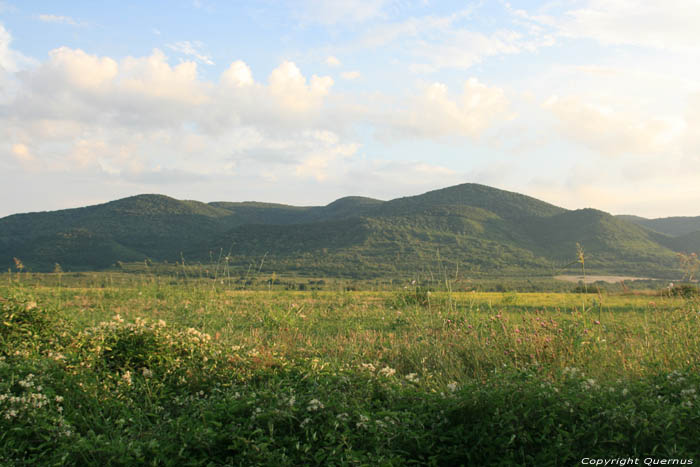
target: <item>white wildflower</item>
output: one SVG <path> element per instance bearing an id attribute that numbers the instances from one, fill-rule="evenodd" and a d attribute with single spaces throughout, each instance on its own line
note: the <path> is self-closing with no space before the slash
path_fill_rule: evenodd
<path id="1" fill-rule="evenodd" d="M 369 418 L 368 417 L 364 415 L 359 415 L 360 421 L 356 423 L 356 428 L 366 428 L 367 426 L 367 422 L 369 422 Z"/>
<path id="2" fill-rule="evenodd" d="M 581 383 L 584 390 L 588 390 L 597 388 L 597 384 L 595 380 L 589 378 Z"/>
<path id="3" fill-rule="evenodd" d="M 324 407 L 323 403 L 316 399 L 312 399 L 308 404 L 307 409 L 309 411 L 316 411 L 320 409 L 323 409 Z"/>
<path id="4" fill-rule="evenodd" d="M 378 373 L 387 377 L 393 376 L 396 372 L 396 370 L 387 366 L 378 371 L 380 372 Z"/>
<path id="5" fill-rule="evenodd" d="M 372 372 L 376 371 L 376 367 L 371 363 L 362 363 L 361 366 L 362 368 Z"/>

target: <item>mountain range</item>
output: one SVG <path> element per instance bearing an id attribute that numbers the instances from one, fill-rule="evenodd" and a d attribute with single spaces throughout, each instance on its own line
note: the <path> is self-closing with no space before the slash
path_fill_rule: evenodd
<path id="1" fill-rule="evenodd" d="M 341 198 L 325 206 L 302 207 L 256 202 L 203 202 L 179 200 L 162 195 L 146 194 L 81 208 L 11 215 L 0 219 L 0 266 L 11 268 L 15 257 L 20 258 L 27 267 L 35 271 L 52 270 L 57 262 L 66 270 L 96 270 L 110 268 L 119 263 L 148 260 L 156 262 L 215 262 L 225 258 L 228 263 L 239 268 L 260 263 L 269 271 L 316 275 L 354 277 L 407 276 L 420 271 L 459 270 L 469 274 L 544 275 L 560 272 L 564 267 L 577 268 L 577 243 L 584 247 L 586 271 L 664 277 L 678 275 L 678 252 L 700 251 L 700 217 L 676 217 L 650 219 L 634 216 L 617 216 L 595 209 L 568 210 L 521 194 L 470 183 L 386 201 L 354 196 Z"/>

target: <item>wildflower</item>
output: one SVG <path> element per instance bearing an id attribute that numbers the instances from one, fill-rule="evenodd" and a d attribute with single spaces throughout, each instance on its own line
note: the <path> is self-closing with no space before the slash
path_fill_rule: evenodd
<path id="1" fill-rule="evenodd" d="M 130 371 L 126 371 L 121 377 L 121 378 L 127 385 L 131 385 L 132 383 L 131 373 Z"/>
<path id="2" fill-rule="evenodd" d="M 152 375 L 152 371 L 149 369 L 144 367 L 143 369 L 142 367 L 142 375 L 146 378 L 150 378 Z"/>
<path id="3" fill-rule="evenodd" d="M 289 407 L 293 407 L 295 404 L 295 396 L 292 395 L 289 399 L 288 402 Z"/>
<path id="4" fill-rule="evenodd" d="M 361 366 L 362 368 L 370 371 L 373 372 L 377 369 L 376 368 L 372 363 L 366 363 L 368 364 L 362 363 Z"/>
<path id="5" fill-rule="evenodd" d="M 593 379 L 588 379 L 582 382 L 582 386 L 584 390 L 595 389 L 597 386 L 597 384 L 595 380 Z"/>
<path id="6" fill-rule="evenodd" d="M 396 370 L 391 368 L 387 366 L 387 367 L 382 368 L 379 372 L 379 374 L 381 374 L 387 377 L 393 376 L 396 372 Z"/>
<path id="7" fill-rule="evenodd" d="M 410 373 L 404 377 L 404 378 L 410 382 L 417 383 L 419 380 L 418 376 L 417 378 L 417 373 Z"/>
<path id="8" fill-rule="evenodd" d="M 306 426 L 307 424 L 311 422 L 311 419 L 309 418 L 305 418 L 300 424 L 300 428 L 302 428 Z"/>
<path id="9" fill-rule="evenodd" d="M 341 421 L 346 421 L 349 419 L 349 415 L 346 413 L 341 413 L 337 415 L 336 418 Z"/>
<path id="10" fill-rule="evenodd" d="M 454 381 L 450 383 L 447 386 L 450 391 L 450 392 L 454 392 L 457 390 L 458 384 L 458 383 Z"/>
<path id="11" fill-rule="evenodd" d="M 307 407 L 308 412 L 309 411 L 316 411 L 320 409 L 323 409 L 324 407 L 323 403 L 316 399 L 312 399 L 309 403 Z"/>
<path id="12" fill-rule="evenodd" d="M 367 423 L 369 420 L 369 418 L 368 417 L 364 415 L 360 415 L 360 421 L 356 423 L 356 428 L 365 428 L 367 427 Z"/>

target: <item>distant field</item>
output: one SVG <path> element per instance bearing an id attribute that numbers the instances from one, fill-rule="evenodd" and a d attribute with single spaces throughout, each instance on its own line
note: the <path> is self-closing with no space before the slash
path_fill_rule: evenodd
<path id="1" fill-rule="evenodd" d="M 652 280 L 656 280 L 655 279 L 644 277 L 623 276 L 607 275 L 589 275 L 585 276 L 579 275 L 556 275 L 554 279 L 577 283 L 580 282 L 584 282 L 589 284 L 595 282 L 618 283 L 622 281 Z"/>
<path id="2" fill-rule="evenodd" d="M 393 291 L 263 290 L 231 290 L 214 281 L 172 285 L 151 276 L 128 286 L 69 287 L 53 285 L 48 275 L 45 285 L 28 285 L 12 279 L 0 287 L 2 314 L 0 350 L 0 460 L 6 465 L 331 465 L 524 465 L 573 465 L 583 457 L 618 456 L 692 457 L 700 454 L 700 412 L 697 399 L 700 383 L 700 306 L 696 299 L 656 295 L 429 291 L 420 287 L 401 287 Z"/>

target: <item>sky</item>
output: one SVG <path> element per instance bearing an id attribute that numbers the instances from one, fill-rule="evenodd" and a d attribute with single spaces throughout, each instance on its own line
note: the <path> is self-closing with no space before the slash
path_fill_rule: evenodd
<path id="1" fill-rule="evenodd" d="M 700 215 L 700 3 L 696 0 L 445 1 L 429 0 L 270 0 L 68 1 L 0 0 L 0 217 L 15 213 L 79 207 L 148 192 L 201 201 L 261 201 L 300 205 L 325 205 L 343 196 L 356 195 L 388 200 L 467 182 L 520 192 L 569 209 L 592 207 L 614 213 L 655 217 Z"/>

